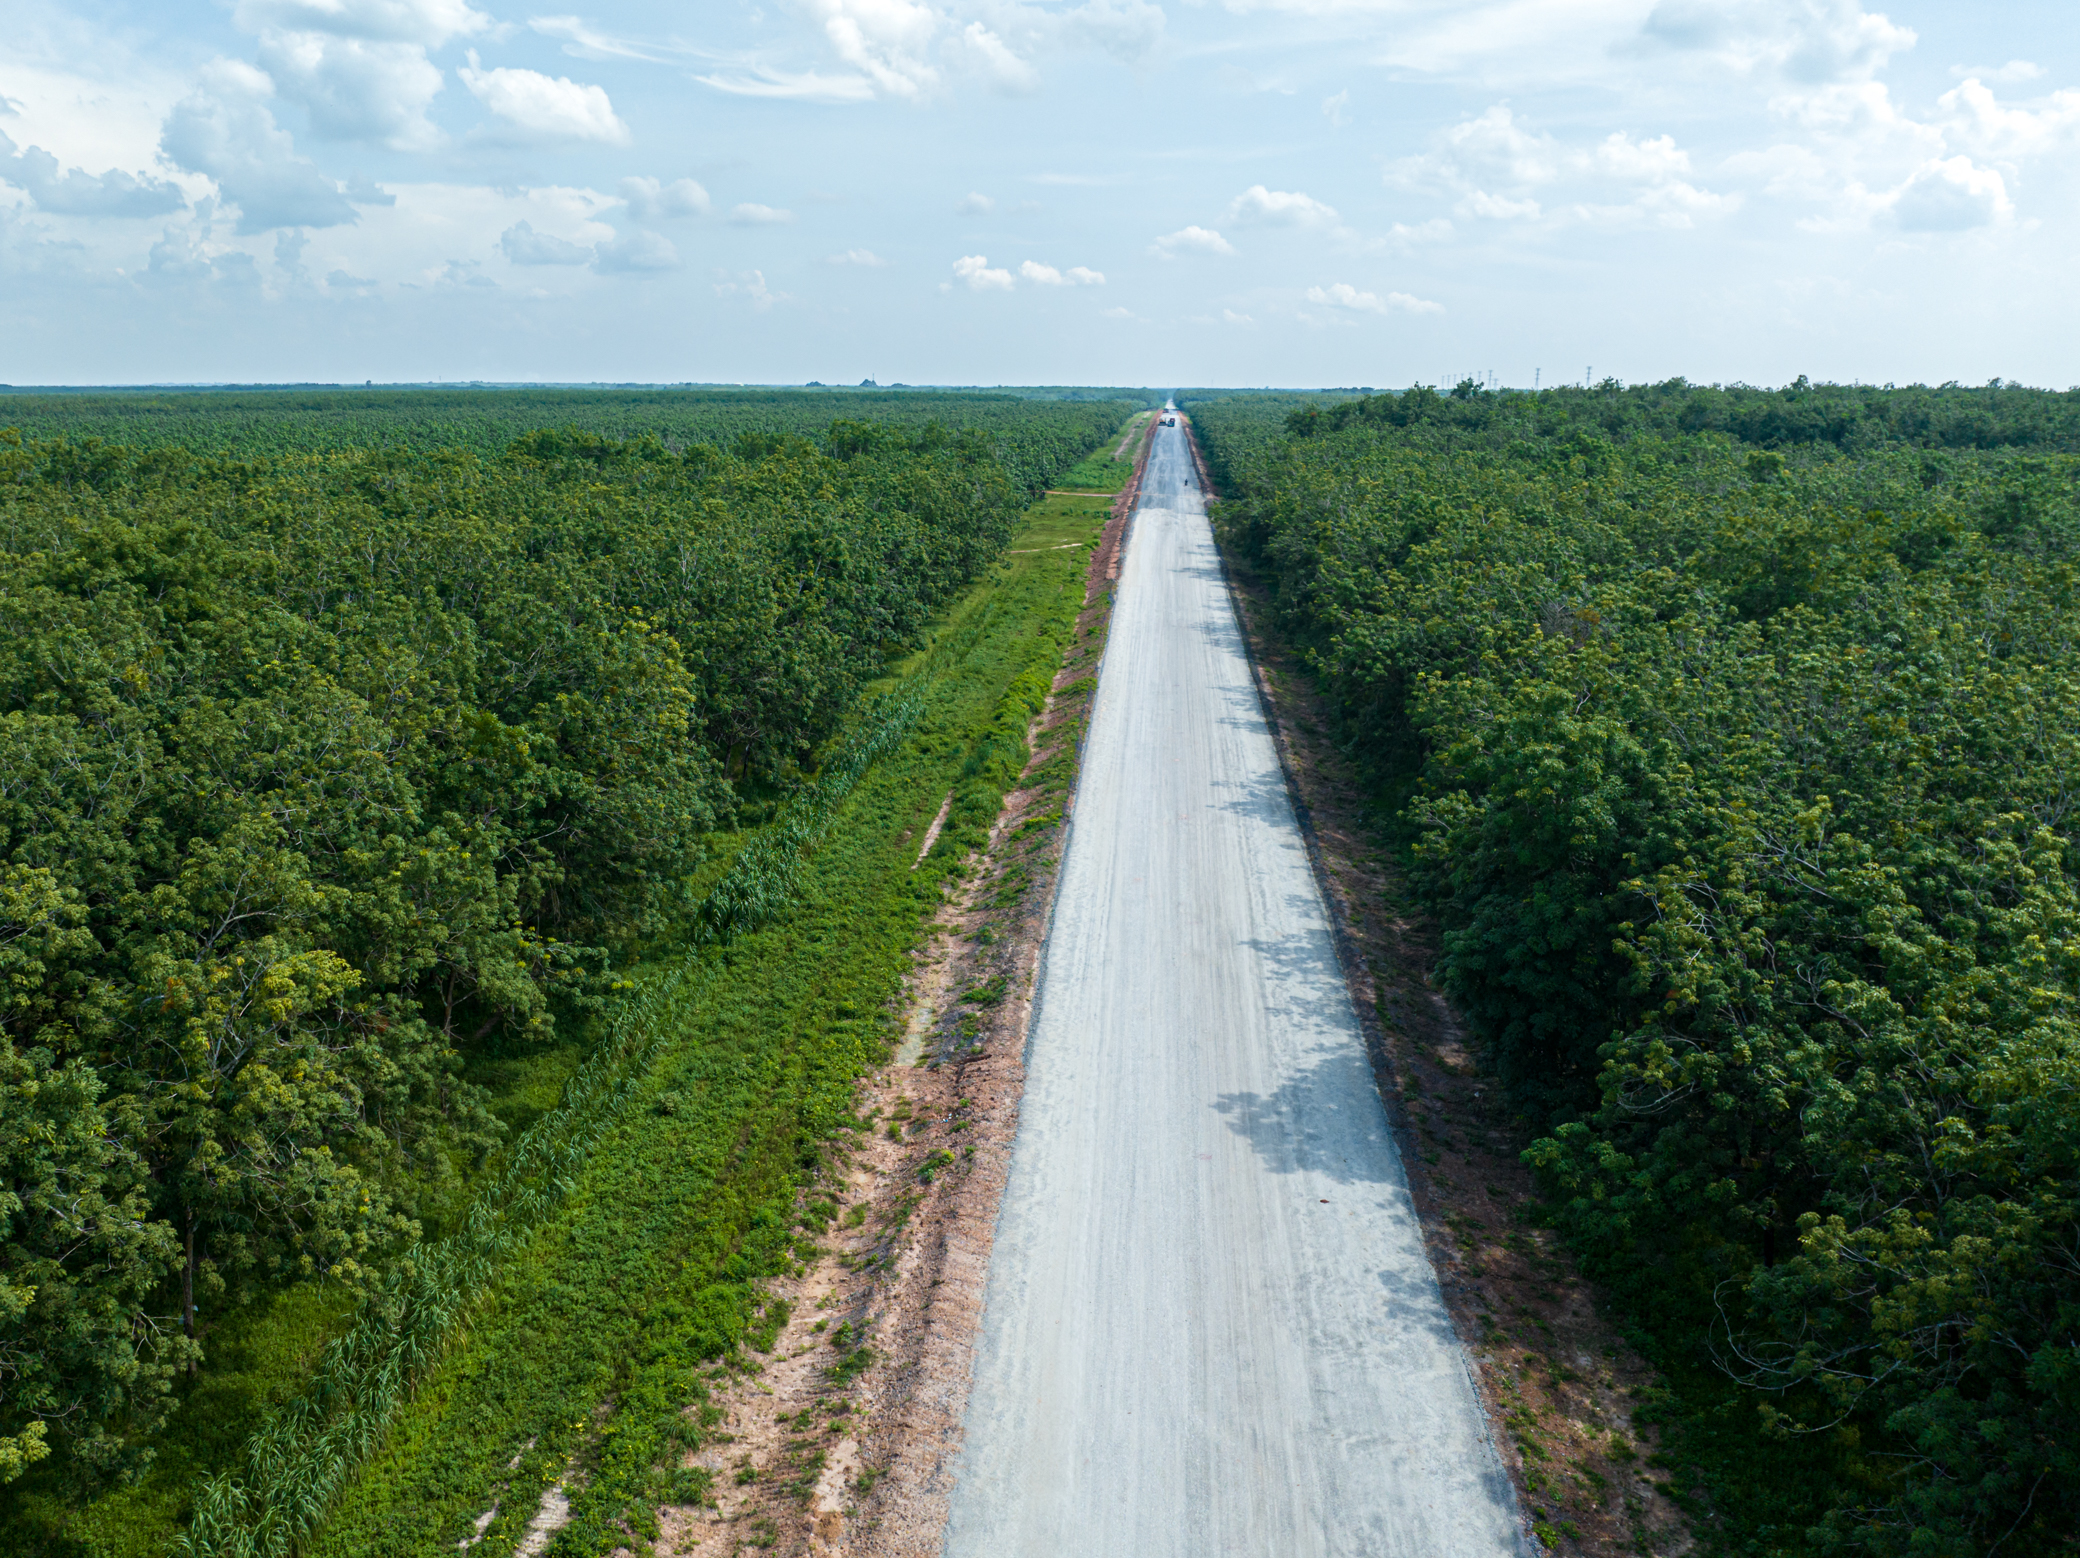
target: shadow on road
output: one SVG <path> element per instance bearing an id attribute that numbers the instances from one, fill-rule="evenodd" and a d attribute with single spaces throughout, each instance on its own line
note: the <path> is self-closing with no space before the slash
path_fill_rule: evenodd
<path id="1" fill-rule="evenodd" d="M 1220 1095 L 1212 1106 L 1232 1132 L 1246 1140 L 1271 1173 L 1317 1173 L 1343 1185 L 1397 1183 L 1383 1115 L 1361 1055 L 1339 1051 L 1324 1053 L 1269 1094 L 1248 1092 Z"/>

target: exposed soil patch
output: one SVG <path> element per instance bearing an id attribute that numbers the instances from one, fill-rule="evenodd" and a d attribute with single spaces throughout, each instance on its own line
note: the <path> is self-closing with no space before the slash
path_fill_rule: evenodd
<path id="1" fill-rule="evenodd" d="M 1541 1540 L 1564 1555 L 1650 1554 L 1673 1558 L 1693 1546 L 1683 1515 L 1664 1493 L 1653 1430 L 1634 1416 L 1654 1386 L 1653 1373 L 1625 1344 L 1554 1234 L 1527 1216 L 1538 1204 L 1531 1173 L 1518 1159 L 1530 1136 L 1482 1069 L 1464 1029 L 1428 976 L 1436 961 L 1435 927 L 1411 906 L 1385 848 L 1364 826 L 1364 793 L 1348 762 L 1328 738 L 1334 723 L 1310 676 L 1270 627 L 1266 596 L 1246 565 L 1229 556 L 1230 580 L 1259 683 L 1339 942 L 1340 953 L 1402 1152 L 1431 1257 L 1460 1335 L 1468 1344 L 1498 1444 Z M 1211 495 L 1207 472 L 1194 443 L 1200 481 Z"/>
<path id="2" fill-rule="evenodd" d="M 907 981 L 908 1032 L 895 1060 L 861 1087 L 861 1119 L 836 1170 L 804 1200 L 831 1213 L 821 1255 L 799 1277 L 771 1285 L 788 1314 L 765 1357 L 716 1371 L 704 1416 L 713 1424 L 704 1447 L 686 1461 L 714 1472 L 714 1503 L 661 1509 L 656 1553 L 714 1557 L 745 1552 L 926 1556 L 940 1550 L 995 1222 L 1022 1095 L 1024 1038 L 1111 601 L 1111 590 L 1147 447 L 1144 441 L 1133 478 L 1118 496 L 1088 567 L 1084 608 L 1047 705 L 1028 733 L 1034 756 L 995 824 L 987 850 L 968 858 Z"/>

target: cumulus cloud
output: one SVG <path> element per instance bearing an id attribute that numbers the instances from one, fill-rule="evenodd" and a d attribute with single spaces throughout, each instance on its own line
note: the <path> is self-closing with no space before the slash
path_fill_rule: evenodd
<path id="1" fill-rule="evenodd" d="M 1894 24 L 1882 13 L 1865 11 L 1858 0 L 1660 0 L 1642 25 L 1641 42 L 1648 47 L 1706 54 L 1739 71 L 1771 71 L 1793 82 L 1811 85 L 1870 78 L 1895 54 L 1913 47 L 1918 37 L 1912 29 Z"/>
<path id="2" fill-rule="evenodd" d="M 991 197 L 975 192 L 971 192 L 956 202 L 955 209 L 961 215 L 988 215 L 996 209 L 996 202 Z"/>
<path id="3" fill-rule="evenodd" d="M 204 69 L 198 89 L 175 106 L 162 126 L 161 152 L 175 165 L 212 178 L 224 199 L 240 209 L 238 232 L 249 234 L 287 226 L 325 227 L 356 222 L 356 212 L 337 184 L 294 153 L 291 136 L 279 127 L 267 103 L 273 85 L 263 73 L 240 62 L 219 59 Z"/>
<path id="4" fill-rule="evenodd" d="M 417 45 L 334 38 L 312 32 L 274 35 L 263 39 L 258 57 L 282 95 L 308 111 L 312 131 L 322 138 L 378 142 L 396 149 L 425 150 L 438 143 L 439 135 L 425 113 L 442 86 L 442 74 Z"/>
<path id="5" fill-rule="evenodd" d="M 1991 225 L 2012 216 L 2014 210 L 1999 171 L 1977 167 L 1968 157 L 1958 156 L 1931 162 L 1916 170 L 1888 201 L 1891 222 L 1906 231 L 1951 232 Z"/>
<path id="6" fill-rule="evenodd" d="M 955 35 L 949 46 L 957 62 L 999 90 L 1020 94 L 1032 92 L 1039 86 L 1039 75 L 1028 62 L 1013 51 L 1000 36 L 978 20 L 970 23 Z"/>
<path id="7" fill-rule="evenodd" d="M 586 264 L 594 258 L 594 249 L 551 234 L 536 231 L 528 221 L 523 220 L 506 230 L 501 237 L 499 246 L 510 263 L 525 266 L 553 266 Z"/>
<path id="8" fill-rule="evenodd" d="M 855 248 L 825 257 L 825 263 L 833 265 L 848 265 L 872 268 L 885 267 L 890 263 L 869 249 Z"/>
<path id="9" fill-rule="evenodd" d="M 460 0 L 244 0 L 235 13 L 238 24 L 260 36 L 259 59 L 282 97 L 306 109 L 313 132 L 322 138 L 376 142 L 398 149 L 427 150 L 441 139 L 426 112 L 442 85 L 442 72 L 429 61 L 427 51 L 488 27 L 491 18 Z"/>
<path id="10" fill-rule="evenodd" d="M 1985 83 L 1974 76 L 1940 97 L 1937 105 L 1944 111 L 1943 129 L 1974 149 L 1998 157 L 2019 158 L 2052 150 L 2080 129 L 2080 91 L 2064 90 L 2050 94 L 2039 109 L 2005 106 Z"/>
<path id="11" fill-rule="evenodd" d="M 1273 191 L 1258 183 L 1235 198 L 1229 209 L 1229 220 L 1242 223 L 1310 227 L 1328 227 L 1337 225 L 1339 218 L 1335 209 L 1301 192 Z"/>
<path id="12" fill-rule="evenodd" d="M 1157 237 L 1153 244 L 1153 251 L 1164 259 L 1172 258 L 1181 252 L 1196 252 L 1220 255 L 1233 255 L 1237 250 L 1219 231 L 1195 225 L 1189 225 L 1172 233 Z"/>
<path id="13" fill-rule="evenodd" d="M 856 69 L 878 95 L 913 100 L 937 93 L 942 77 L 932 61 L 945 19 L 935 7 L 912 0 L 810 0 L 810 10 L 821 23 L 825 39 L 841 60 Z"/>
<path id="14" fill-rule="evenodd" d="M 1051 286 L 1077 286 L 1104 285 L 1105 279 L 1102 273 L 1083 266 L 1075 266 L 1063 271 L 1051 266 L 1028 260 L 1021 263 L 1020 274 L 1035 284 Z"/>
<path id="15" fill-rule="evenodd" d="M 637 229 L 598 245 L 594 251 L 593 268 L 603 273 L 653 272 L 676 269 L 681 263 L 675 246 L 661 234 L 651 229 Z"/>
<path id="16" fill-rule="evenodd" d="M 964 282 L 973 290 L 1011 290 L 1015 282 L 1009 269 L 990 267 L 985 255 L 973 255 L 957 258 L 952 267 L 956 277 Z"/>
<path id="17" fill-rule="evenodd" d="M 769 288 L 760 269 L 741 273 L 737 280 L 716 283 L 714 290 L 718 296 L 740 295 L 746 297 L 755 311 L 763 312 L 771 308 L 775 302 L 788 300 L 791 295 L 773 291 Z"/>
<path id="18" fill-rule="evenodd" d="M 513 67 L 482 68 L 476 50 L 469 51 L 468 64 L 457 71 L 466 88 L 501 122 L 501 136 L 532 141 L 591 141 L 625 145 L 631 137 L 627 125 L 616 116 L 607 93 L 601 87 Z"/>
<path id="19" fill-rule="evenodd" d="M 630 177 L 620 181 L 618 192 L 633 219 L 646 221 L 706 214 L 710 208 L 710 198 L 703 186 L 693 179 L 683 177 L 666 184 L 650 177 Z"/>
<path id="20" fill-rule="evenodd" d="M 1384 297 L 1358 289 L 1348 283 L 1338 282 L 1326 288 L 1318 286 L 1310 287 L 1305 294 L 1307 300 L 1314 304 L 1347 310 L 1385 315 L 1397 311 L 1419 314 L 1441 314 L 1444 310 L 1442 304 L 1397 291 L 1390 291 Z"/>
<path id="21" fill-rule="evenodd" d="M 1088 0 L 1065 7 L 1010 0 L 800 0 L 822 42 L 846 73 L 785 71 L 765 63 L 699 77 L 702 82 L 723 91 L 844 103 L 880 98 L 921 103 L 946 97 L 963 83 L 1011 93 L 1028 93 L 1039 86 L 1038 56 L 1049 51 L 1095 47 L 1131 64 L 1145 60 L 1164 36 L 1164 11 L 1151 0 Z M 578 39 L 580 29 L 568 19 L 556 19 L 558 33 Z M 594 49 L 615 43 L 585 36 Z"/>
<path id="22" fill-rule="evenodd" d="M 795 215 L 791 211 L 757 203 L 739 203 L 731 209 L 728 219 L 732 224 L 746 226 L 783 225 L 795 222 Z"/>
<path id="23" fill-rule="evenodd" d="M 37 145 L 19 149 L 13 140 L 0 131 L 0 180 L 25 189 L 39 210 L 53 215 L 143 217 L 165 215 L 185 208 L 186 200 L 179 187 L 168 181 L 113 169 L 91 176 L 78 167 L 62 171 L 58 159 Z"/>
<path id="24" fill-rule="evenodd" d="M 1526 129 L 1508 106 L 1499 104 L 1434 134 L 1427 152 L 1391 163 L 1384 174 L 1390 186 L 1454 197 L 1454 213 L 1467 219 L 1533 222 L 1549 218 L 1609 223 L 1646 222 L 1681 228 L 1737 209 L 1740 197 L 1713 192 L 1697 184 L 1689 155 L 1668 134 L 1636 140 L 1628 131 L 1614 131 L 1590 146 L 1566 145 L 1547 132 Z M 1397 234 L 1413 236 L 1415 229 L 1397 229 Z"/>

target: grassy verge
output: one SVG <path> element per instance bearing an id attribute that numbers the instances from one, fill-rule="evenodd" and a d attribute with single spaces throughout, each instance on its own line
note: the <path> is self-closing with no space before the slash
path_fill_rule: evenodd
<path id="1" fill-rule="evenodd" d="M 1120 438 L 1100 447 L 1056 481 L 1057 489 L 1068 493 L 1091 492 L 1115 493 L 1122 489 L 1131 475 L 1138 446 L 1155 414 L 1146 410 L 1130 419 Z"/>
<path id="2" fill-rule="evenodd" d="M 963 813 L 990 814 L 1022 758 L 1022 727 L 1044 692 L 1080 600 L 1085 549 L 1103 519 L 1098 505 L 1053 499 L 1004 563 L 941 623 L 931 644 L 890 678 L 923 698 L 911 737 L 870 771 L 807 866 L 800 906 L 779 922 L 682 961 L 689 975 L 656 1001 L 663 1042 L 623 1108 L 566 1188 L 560 1208 L 504 1259 L 493 1288 L 335 1507 L 309 1551 L 359 1555 L 425 1553 L 471 1537 L 486 1510 L 481 1552 L 510 1551 L 551 1483 L 570 1489 L 573 1518 L 556 1551 L 606 1552 L 642 1527 L 646 1504 L 699 1492 L 673 1471 L 673 1449 L 698 1436 L 702 1372 L 772 1326 L 760 1285 L 804 1256 L 817 1223 L 797 1203 L 852 1120 L 852 1083 L 887 1054 L 900 976 L 959 851 L 950 845 L 913 873 L 916 838 L 949 788 L 961 791 Z M 640 981 L 655 990 L 671 971 L 659 966 Z"/>

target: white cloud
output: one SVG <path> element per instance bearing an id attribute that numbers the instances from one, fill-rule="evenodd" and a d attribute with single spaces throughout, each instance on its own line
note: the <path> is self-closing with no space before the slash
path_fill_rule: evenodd
<path id="1" fill-rule="evenodd" d="M 1235 247 L 1216 230 L 1194 225 L 1189 225 L 1172 233 L 1157 237 L 1153 244 L 1153 251 L 1163 258 L 1172 258 L 1181 251 L 1191 251 L 1219 255 L 1232 255 L 1236 253 Z"/>
<path id="2" fill-rule="evenodd" d="M 426 111 L 442 86 L 442 74 L 418 44 L 332 37 L 313 32 L 272 33 L 262 38 L 258 58 L 282 96 L 301 105 L 310 114 L 311 128 L 320 138 L 377 142 L 401 150 L 427 150 L 438 143 L 439 136 Z"/>
<path id="3" fill-rule="evenodd" d="M 874 85 L 863 75 L 828 75 L 816 72 L 788 72 L 753 66 L 752 74 L 730 76 L 718 74 L 701 75 L 694 78 L 703 84 L 733 95 L 835 104 L 859 103 L 874 100 Z"/>
<path id="4" fill-rule="evenodd" d="M 964 281 L 973 290 L 1010 290 L 1014 284 L 1013 277 L 1008 269 L 990 267 L 986 256 L 973 255 L 957 258 L 952 267 L 956 277 Z"/>
<path id="5" fill-rule="evenodd" d="M 546 233 L 537 232 L 530 222 L 524 220 L 505 230 L 500 239 L 500 248 L 511 263 L 524 266 L 556 266 L 585 264 L 594 258 L 593 248 Z"/>
<path id="6" fill-rule="evenodd" d="M 706 214 L 711 207 L 707 191 L 695 180 L 683 177 L 666 184 L 650 177 L 629 177 L 620 181 L 618 191 L 631 217 L 639 221 L 645 221 Z"/>
<path id="7" fill-rule="evenodd" d="M 426 51 L 488 27 L 492 19 L 461 0 L 243 0 L 234 14 L 238 25 L 259 35 L 259 60 L 281 95 L 309 112 L 313 132 L 322 138 L 378 142 L 397 149 L 425 150 L 440 139 L 426 112 L 442 85 L 442 72 L 429 61 Z"/>
<path id="8" fill-rule="evenodd" d="M 738 280 L 716 283 L 714 290 L 717 296 L 741 295 L 747 298 L 756 312 L 766 312 L 776 302 L 789 300 L 791 295 L 770 290 L 760 269 L 741 273 Z"/>
<path id="9" fill-rule="evenodd" d="M 1456 230 L 1452 222 L 1439 216 L 1414 225 L 1396 222 L 1391 227 L 1385 241 L 1389 246 L 1404 249 L 1417 244 L 1441 242 L 1453 236 Z"/>
<path id="10" fill-rule="evenodd" d="M 1605 223 L 1650 223 L 1679 228 L 1737 209 L 1740 197 L 1716 193 L 1694 184 L 1690 157 L 1668 134 L 1635 140 L 1628 131 L 1613 131 L 1591 147 L 1567 146 L 1547 132 L 1527 130 L 1508 106 L 1499 104 L 1432 135 L 1429 151 L 1391 163 L 1384 174 L 1390 186 L 1456 197 L 1453 212 L 1466 219 L 1537 222 L 1552 218 Z M 1413 229 L 1396 228 L 1397 235 L 1412 235 Z"/>
<path id="11" fill-rule="evenodd" d="M 946 98 L 962 83 L 1015 94 L 1032 92 L 1041 82 L 1035 59 L 1043 52 L 1095 47 L 1131 64 L 1145 60 L 1162 40 L 1165 22 L 1163 8 L 1149 0 L 1089 0 L 1063 7 L 1023 0 L 796 0 L 793 10 L 806 13 L 823 46 L 848 73 L 792 72 L 764 63 L 698 78 L 722 90 L 840 102 L 879 98 L 920 103 Z M 594 34 L 570 18 L 556 18 L 553 31 L 597 52 L 632 47 Z"/>
<path id="12" fill-rule="evenodd" d="M 2049 151 L 2080 128 L 2080 91 L 2065 90 L 2052 93 L 2040 109 L 2005 107 L 1987 85 L 1972 77 L 1939 98 L 1938 105 L 1946 113 L 1944 128 L 1975 149 L 1996 157 L 2019 158 Z"/>
<path id="13" fill-rule="evenodd" d="M 649 229 L 637 229 L 597 245 L 593 268 L 603 273 L 654 272 L 677 268 L 681 263 L 675 246 L 661 234 Z"/>
<path id="14" fill-rule="evenodd" d="M 978 20 L 959 31 L 949 45 L 956 61 L 1000 90 L 1015 93 L 1029 93 L 1037 89 L 1040 80 L 1034 68 L 1010 48 L 1000 36 Z"/>
<path id="15" fill-rule="evenodd" d="M 912 101 L 937 93 L 942 77 L 930 62 L 942 25 L 942 16 L 933 6 L 910 0 L 810 0 L 809 10 L 821 23 L 826 40 L 842 61 L 860 71 L 878 94 Z"/>
<path id="16" fill-rule="evenodd" d="M 576 16 L 546 16 L 530 18 L 528 27 L 538 34 L 563 40 L 565 54 L 594 61 L 627 60 L 649 63 L 673 63 L 684 51 L 663 48 L 617 37 L 599 31 Z"/>
<path id="17" fill-rule="evenodd" d="M 94 176 L 77 167 L 64 171 L 56 158 L 39 146 L 20 148 L 4 132 L 0 132 L 0 180 L 26 190 L 39 210 L 53 215 L 147 217 L 170 214 L 185 208 L 186 198 L 177 185 L 147 174 L 134 175 L 114 168 Z"/>
<path id="18" fill-rule="evenodd" d="M 240 62 L 219 59 L 205 68 L 197 89 L 173 108 L 161 132 L 161 150 L 174 165 L 211 177 L 224 199 L 240 209 L 239 232 L 249 234 L 287 226 L 324 227 L 357 221 L 355 210 L 335 183 L 294 153 L 291 137 L 279 127 L 266 103 L 273 85 L 260 71 Z"/>
<path id="19" fill-rule="evenodd" d="M 740 203 L 732 208 L 727 219 L 732 223 L 740 226 L 783 225 L 793 223 L 795 219 L 794 212 L 757 203 Z"/>
<path id="20" fill-rule="evenodd" d="M 1035 284 L 1053 286 L 1075 286 L 1104 285 L 1104 274 L 1083 266 L 1076 266 L 1063 271 L 1051 266 L 1028 260 L 1021 263 L 1020 274 Z"/>
<path id="21" fill-rule="evenodd" d="M 1254 327 L 1256 323 L 1251 316 L 1229 309 L 1223 309 L 1222 321 L 1231 325 Z"/>
<path id="22" fill-rule="evenodd" d="M 2012 216 L 2014 210 L 2001 175 L 1995 170 L 1976 167 L 1968 157 L 1958 156 L 1924 164 L 1888 199 L 1890 221 L 1906 231 L 1949 232 L 1991 225 Z"/>
<path id="23" fill-rule="evenodd" d="M 1918 37 L 1912 29 L 1895 25 L 1882 13 L 1865 11 L 1858 0 L 1660 0 L 1642 26 L 1641 40 L 1650 47 L 1703 53 L 1741 72 L 1768 71 L 1807 85 L 1867 79 L 1883 67 L 1892 55 L 1912 48 Z"/>
<path id="24" fill-rule="evenodd" d="M 825 263 L 833 265 L 848 265 L 873 268 L 885 267 L 890 263 L 869 249 L 854 248 L 826 257 Z"/>
<path id="25" fill-rule="evenodd" d="M 1541 204 L 1535 199 L 1527 198 L 1515 199 L 1495 195 L 1476 189 L 1468 192 L 1453 208 L 1458 215 L 1498 220 L 1536 220 L 1543 214 Z"/>
<path id="26" fill-rule="evenodd" d="M 1973 66 L 1952 66 L 1950 72 L 1953 77 L 2005 84 L 2017 83 L 2036 79 L 2046 74 L 2043 67 L 2031 61 L 2014 59 L 1999 67 Z"/>
<path id="27" fill-rule="evenodd" d="M 568 140 L 626 144 L 631 137 L 628 128 L 614 112 L 607 93 L 601 87 L 512 67 L 482 68 L 475 50 L 469 51 L 468 64 L 457 71 L 467 89 L 505 126 L 505 133 L 522 139 L 543 141 Z"/>
<path id="28" fill-rule="evenodd" d="M 1324 98 L 1321 105 L 1321 111 L 1333 126 L 1339 128 L 1347 127 L 1351 122 L 1349 111 L 1350 94 L 1347 88 L 1333 95 Z"/>
<path id="29" fill-rule="evenodd" d="M 1335 209 L 1301 192 L 1273 191 L 1258 183 L 1236 197 L 1229 208 L 1229 220 L 1244 223 L 1314 227 L 1334 226 L 1340 221 Z"/>
<path id="30" fill-rule="evenodd" d="M 1441 304 L 1400 292 L 1390 292 L 1383 298 L 1376 294 L 1360 290 L 1347 283 L 1339 282 L 1325 288 L 1318 286 L 1310 287 L 1305 294 L 1307 300 L 1318 305 L 1385 315 L 1397 310 L 1417 314 L 1439 314 L 1444 311 Z"/>
<path id="31" fill-rule="evenodd" d="M 492 19 L 463 0 L 241 0 L 234 13 L 239 27 L 254 32 L 269 30 L 320 32 L 347 38 L 413 43 L 435 48 L 455 38 L 482 31 Z"/>
<path id="32" fill-rule="evenodd" d="M 971 192 L 956 202 L 955 209 L 957 213 L 965 215 L 988 215 L 996 209 L 996 202 L 991 197 L 975 192 Z"/>

